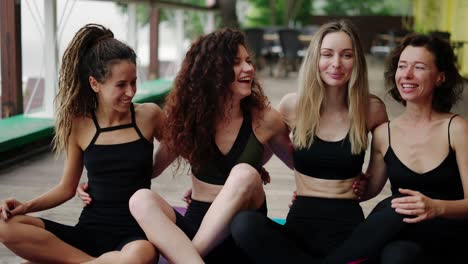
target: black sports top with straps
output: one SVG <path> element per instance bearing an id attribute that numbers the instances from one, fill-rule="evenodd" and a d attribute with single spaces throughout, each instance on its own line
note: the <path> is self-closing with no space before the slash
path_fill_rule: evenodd
<path id="1" fill-rule="evenodd" d="M 232 147 L 226 155 L 221 152 L 214 141 L 212 143 L 215 147 L 215 155 L 202 165 L 198 171 L 191 170 L 194 176 L 201 181 L 212 184 L 219 185 L 223 185 L 227 179 L 232 168 L 239 163 L 248 163 L 260 172 L 262 166 L 264 146 L 256 137 L 252 129 L 252 121 L 251 114 L 244 112 L 242 124 L 236 139 Z"/>
<path id="2" fill-rule="evenodd" d="M 130 108 L 131 114 L 131 123 L 112 127 L 100 128 L 94 113 L 92 115 L 93 120 L 96 127 L 96 133 L 89 145 L 84 151 L 83 155 L 84 159 L 84 164 L 88 173 L 89 186 L 88 191 L 93 200 L 91 204 L 84 208 L 80 217 L 78 225 L 84 225 L 91 227 L 117 232 L 140 231 L 138 224 L 131 215 L 128 206 L 128 202 L 131 196 L 138 190 L 142 188 L 150 188 L 151 184 L 153 144 L 144 137 L 136 124 L 134 107 L 132 103 Z M 133 128 L 140 137 L 134 141 L 109 145 L 100 145 L 95 143 L 100 134 L 110 131 Z"/>
<path id="3" fill-rule="evenodd" d="M 331 180 L 340 180 L 349 179 L 358 176 L 361 172 L 365 154 L 365 150 L 358 154 L 351 154 L 351 143 L 349 139 L 349 131 L 345 138 L 339 141 L 333 142 L 322 140 L 318 136 L 314 136 L 314 141 L 309 148 L 295 148 L 293 154 L 295 170 L 302 174 L 316 178 Z"/>
<path id="4" fill-rule="evenodd" d="M 391 189 L 393 194 L 399 194 L 398 188 L 406 188 L 421 192 L 425 195 L 434 199 L 441 199 L 450 200 L 463 199 L 464 196 L 462 183 L 455 153 L 452 148 L 450 142 L 450 125 L 453 119 L 457 115 L 453 115 L 450 119 L 448 126 L 448 142 L 449 146 L 448 150 L 448 154 L 444 160 L 435 168 L 425 173 L 417 173 L 407 167 L 396 155 L 393 150 L 391 145 L 390 128 L 390 121 L 388 124 L 389 147 L 384 157 L 386 163 L 387 175 L 391 184 Z"/>

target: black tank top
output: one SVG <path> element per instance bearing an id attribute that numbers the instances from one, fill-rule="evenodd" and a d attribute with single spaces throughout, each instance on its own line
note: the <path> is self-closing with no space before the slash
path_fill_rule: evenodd
<path id="1" fill-rule="evenodd" d="M 91 204 L 84 208 L 79 220 L 79 225 L 84 225 L 91 227 L 100 228 L 114 232 L 118 232 L 139 231 L 140 229 L 137 223 L 131 215 L 128 206 L 128 202 L 131 196 L 138 190 L 142 188 L 150 189 L 151 183 L 153 144 L 144 137 L 136 124 L 133 103 L 130 108 L 132 120 L 130 124 L 116 126 L 112 127 L 100 128 L 94 113 L 92 115 L 94 123 L 96 127 L 96 133 L 89 145 L 83 153 L 84 163 L 88 173 L 89 188 L 88 191 L 93 200 Z M 100 134 L 105 132 L 130 128 L 134 128 L 140 138 L 135 141 L 109 145 L 97 145 L 95 142 Z"/>
<path id="2" fill-rule="evenodd" d="M 349 179 L 358 176 L 361 172 L 365 154 L 365 150 L 358 154 L 351 154 L 351 143 L 349 139 L 349 131 L 345 138 L 339 141 L 333 142 L 323 140 L 316 136 L 314 136 L 314 141 L 309 148 L 295 148 L 293 154 L 295 170 L 304 175 L 322 179 L 333 180 L 340 180 Z"/>
<path id="3" fill-rule="evenodd" d="M 390 122 L 388 122 L 388 127 L 389 147 L 384 157 L 384 160 L 386 164 L 387 175 L 391 184 L 391 189 L 393 194 L 399 194 L 398 188 L 406 188 L 418 191 L 431 198 L 436 199 L 452 200 L 463 199 L 464 194 L 458 166 L 455 153 L 452 148 L 450 142 L 450 125 L 453 119 L 457 115 L 453 115 L 450 119 L 448 126 L 448 154 L 444 160 L 435 168 L 425 173 L 416 173 L 403 164 L 394 152 L 391 146 L 390 127 Z"/>
<path id="4" fill-rule="evenodd" d="M 198 171 L 191 170 L 194 176 L 201 181 L 212 184 L 219 185 L 223 185 L 227 179 L 232 168 L 239 163 L 246 163 L 252 166 L 260 172 L 262 166 L 264 146 L 256 137 L 252 129 L 252 121 L 251 114 L 244 112 L 242 124 L 236 139 L 230 151 L 225 155 L 221 152 L 214 141 L 212 143 L 215 147 L 215 155 L 202 165 Z"/>

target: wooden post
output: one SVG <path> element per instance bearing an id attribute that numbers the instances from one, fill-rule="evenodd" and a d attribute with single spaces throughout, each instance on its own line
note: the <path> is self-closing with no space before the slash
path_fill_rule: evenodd
<path id="1" fill-rule="evenodd" d="M 159 45 L 159 34 L 160 12 L 160 8 L 153 4 L 152 3 L 151 7 L 149 23 L 150 38 L 149 63 L 148 75 L 148 79 L 155 79 L 159 78 L 159 55 L 158 51 Z"/>
<path id="2" fill-rule="evenodd" d="M 1 60 L 1 85 L 2 89 L 1 98 L 1 117 L 4 118 L 14 115 L 21 114 L 23 111 L 22 86 L 21 30 L 21 16 L 20 1 L 14 0 L 2 0 L 0 3 L 0 38 Z"/>

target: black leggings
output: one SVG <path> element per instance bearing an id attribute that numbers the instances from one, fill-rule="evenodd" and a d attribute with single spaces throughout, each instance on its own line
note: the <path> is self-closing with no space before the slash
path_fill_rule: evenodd
<path id="1" fill-rule="evenodd" d="M 424 264 L 434 260 L 437 263 L 468 263 L 467 259 L 463 262 L 459 261 L 460 255 L 463 255 L 464 250 L 462 248 L 468 244 L 468 225 L 466 220 L 457 220 L 437 218 L 428 220 L 413 224 L 408 224 L 402 221 L 406 216 L 397 213 L 391 206 L 391 200 L 396 197 L 401 197 L 401 195 L 395 195 L 381 201 L 362 224 L 358 226 L 347 240 L 325 259 L 325 263 L 346 263 L 352 261 L 366 258 L 375 259 L 381 252 L 383 257 L 387 256 L 404 255 L 409 258 L 418 255 L 422 249 Z M 386 263 L 390 263 L 388 259 L 385 259 Z"/>
<path id="2" fill-rule="evenodd" d="M 192 200 L 184 216 L 183 216 L 176 211 L 176 224 L 191 240 L 195 236 L 207 211 L 211 205 L 211 203 L 194 200 Z M 228 236 L 222 243 L 214 248 L 203 260 L 207 263 L 228 263 L 226 264 L 235 263 L 248 263 L 248 257 L 235 244 L 231 236 Z M 260 208 L 255 211 L 262 215 L 267 215 L 267 206 L 265 201 Z"/>
<path id="3" fill-rule="evenodd" d="M 250 259 L 257 263 L 313 263 L 315 259 L 318 262 L 335 248 L 350 235 L 352 231 L 364 218 L 362 210 L 357 201 L 341 199 L 329 199 L 298 196 L 289 213 L 285 225 L 283 226 L 254 211 L 245 211 L 238 214 L 231 223 L 231 233 L 237 245 L 246 252 Z"/>

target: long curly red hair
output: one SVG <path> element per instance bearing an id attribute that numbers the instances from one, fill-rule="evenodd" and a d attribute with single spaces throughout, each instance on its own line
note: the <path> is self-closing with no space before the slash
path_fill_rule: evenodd
<path id="1" fill-rule="evenodd" d="M 226 119 L 226 106 L 232 105 L 232 94 L 229 88 L 231 83 L 235 80 L 234 63 L 240 45 L 246 46 L 245 37 L 242 32 L 231 29 L 221 29 L 209 34 L 199 37 L 190 47 L 183 61 L 174 83 L 174 88 L 166 98 L 165 109 L 167 116 L 167 122 L 164 134 L 164 140 L 172 152 L 179 156 L 179 165 L 182 157 L 196 170 L 215 153 L 215 123 L 217 118 Z M 255 77 L 252 84 L 252 93 L 241 101 L 241 111 L 260 113 L 268 106 L 268 101 L 258 81 Z"/>

